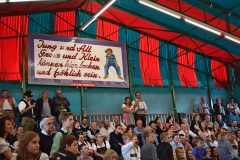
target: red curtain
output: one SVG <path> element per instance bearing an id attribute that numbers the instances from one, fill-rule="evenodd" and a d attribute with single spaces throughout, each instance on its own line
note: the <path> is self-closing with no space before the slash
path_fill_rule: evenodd
<path id="1" fill-rule="evenodd" d="M 28 20 L 27 16 L 22 15 L 20 16 L 13 16 L 1 17 L 0 20 L 3 23 L 0 23 L 0 28 L 1 32 L 0 37 L 4 39 L 0 39 L 0 80 L 21 80 L 22 78 L 22 46 L 23 44 L 24 46 L 24 51 L 26 63 L 26 73 L 28 69 L 27 66 L 28 66 L 27 45 L 27 38 L 26 36 L 28 28 Z M 25 35 L 24 38 L 24 45 L 22 41 L 21 35 Z M 12 37 L 15 36 L 17 37 Z"/>
<path id="2" fill-rule="evenodd" d="M 115 41 L 117 42 L 118 40 L 118 34 L 119 26 L 108 22 L 102 20 L 98 20 L 97 23 L 97 31 L 96 31 L 98 36 L 104 37 L 110 40 Z M 98 40 L 104 40 L 101 38 L 97 37 Z"/>
<path id="3" fill-rule="evenodd" d="M 189 87 L 198 87 L 198 83 L 196 74 L 194 69 L 192 69 L 185 67 L 181 65 L 178 65 L 178 72 L 180 81 L 182 86 Z M 178 63 L 195 68 L 194 62 L 195 56 L 195 54 L 191 52 L 186 53 L 187 51 L 183 49 L 179 48 L 178 49 L 178 57 L 177 59 Z"/>
<path id="4" fill-rule="evenodd" d="M 226 66 L 223 64 L 214 60 L 211 60 L 211 64 L 212 76 L 215 78 L 216 78 L 215 80 L 214 78 L 213 80 L 216 87 L 217 88 L 225 88 L 224 84 L 223 86 L 224 83 L 225 84 L 228 85 L 227 70 Z M 223 84 L 222 85 L 220 82 L 216 81 L 216 79 L 220 80 Z"/>
<path id="5" fill-rule="evenodd" d="M 69 11 L 67 12 L 56 12 L 54 27 L 54 29 L 55 35 L 68 36 L 72 36 L 72 37 L 74 36 L 75 26 L 75 11 Z"/>
<path id="6" fill-rule="evenodd" d="M 153 54 L 151 55 L 140 51 L 140 65 L 141 73 L 144 84 L 162 86 L 163 84 L 162 78 L 160 72 L 159 57 L 156 57 L 159 56 L 159 41 L 155 39 L 145 36 L 141 34 L 140 37 L 140 46 L 139 44 L 140 50 Z M 155 55 L 157 55 L 156 56 L 152 56 Z"/>

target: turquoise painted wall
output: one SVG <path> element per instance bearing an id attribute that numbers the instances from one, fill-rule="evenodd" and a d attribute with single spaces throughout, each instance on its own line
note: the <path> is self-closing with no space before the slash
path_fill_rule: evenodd
<path id="1" fill-rule="evenodd" d="M 122 112 L 121 106 L 124 101 L 125 97 L 129 96 L 129 89 L 111 88 L 84 88 L 84 101 L 87 114 L 121 114 Z M 142 94 L 142 99 L 144 99 L 148 107 L 148 114 L 169 113 L 173 113 L 173 107 L 171 91 L 169 87 L 156 87 L 148 86 L 150 87 L 140 86 L 133 86 L 133 94 L 139 90 Z M 27 90 L 31 90 L 33 93 L 33 99 L 41 98 L 41 92 L 46 89 L 49 93 L 50 98 L 54 97 L 56 88 L 61 88 L 64 97 L 68 98 L 71 103 L 71 109 L 74 114 L 81 114 L 81 95 L 80 88 L 63 86 L 59 86 L 27 85 Z M 208 103 L 207 93 L 207 89 L 191 88 L 175 88 L 176 94 L 176 99 L 178 112 L 192 112 L 193 108 L 195 104 L 199 103 L 201 95 L 205 97 Z M 14 97 L 18 103 L 22 97 L 22 86 L 20 82 L 0 82 L 0 88 L 9 90 L 10 95 Z M 213 99 L 219 96 L 223 99 L 224 104 L 227 103 L 227 99 L 229 98 L 229 92 L 225 90 L 211 89 Z M 240 93 L 240 90 L 234 90 L 234 93 Z M 237 98 L 235 95 L 236 101 L 240 102 Z"/>

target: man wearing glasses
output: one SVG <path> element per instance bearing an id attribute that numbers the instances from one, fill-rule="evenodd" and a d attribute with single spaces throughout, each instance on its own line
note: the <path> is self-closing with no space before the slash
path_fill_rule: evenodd
<path id="1" fill-rule="evenodd" d="M 52 123 L 51 119 L 47 118 L 43 118 L 40 123 L 40 128 L 42 129 L 41 133 L 39 133 L 40 140 L 39 144 L 40 146 L 40 150 L 45 153 L 49 155 L 47 156 L 50 156 L 50 153 L 53 141 L 54 135 L 52 134 L 53 128 L 53 121 Z"/>

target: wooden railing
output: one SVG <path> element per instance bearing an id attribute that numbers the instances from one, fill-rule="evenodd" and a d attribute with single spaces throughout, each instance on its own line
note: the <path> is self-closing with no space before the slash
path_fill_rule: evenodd
<path id="1" fill-rule="evenodd" d="M 91 122 L 94 121 L 108 119 L 111 123 L 113 120 L 113 116 L 118 115 L 120 119 L 121 122 L 122 120 L 122 114 L 100 114 L 102 115 L 96 114 L 87 114 L 88 121 L 88 125 L 90 125 Z M 149 122 L 153 120 L 155 120 L 156 117 L 160 117 L 163 122 L 165 123 L 168 116 L 173 116 L 174 118 L 173 114 L 169 113 L 171 114 L 147 114 L 146 117 L 146 122 L 147 126 Z M 186 113 L 186 117 L 188 121 L 189 125 L 191 123 L 192 119 L 192 113 Z M 77 120 L 81 120 L 81 118 L 82 116 L 78 114 L 79 115 L 74 115 L 74 119 Z"/>

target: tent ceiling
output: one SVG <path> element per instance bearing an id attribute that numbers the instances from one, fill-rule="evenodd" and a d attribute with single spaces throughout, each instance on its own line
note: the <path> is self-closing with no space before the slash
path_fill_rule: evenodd
<path id="1" fill-rule="evenodd" d="M 142 5 L 135 0 L 117 0 L 114 5 L 101 15 L 104 18 L 112 22 L 131 29 L 136 30 L 158 39 L 169 42 L 194 52 L 204 55 L 221 62 L 232 64 L 239 64 L 233 62 L 240 61 L 240 45 L 236 43 L 208 32 L 189 24 L 182 20 L 176 19 L 167 15 Z M 240 37 L 240 0 L 229 1 L 221 0 L 183 0 L 156 0 L 154 2 L 201 21 L 209 24 L 217 28 L 225 31 L 236 36 Z M 14 15 L 34 13 L 42 12 L 74 10 L 78 8 L 89 13 L 95 13 L 107 2 L 104 0 L 58 0 L 60 1 L 46 2 L 35 2 L 6 4 L 0 4 L 0 16 L 10 15 Z"/>

